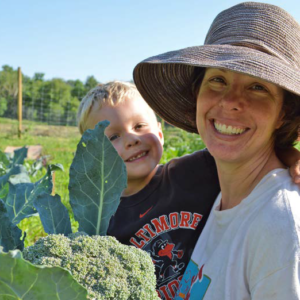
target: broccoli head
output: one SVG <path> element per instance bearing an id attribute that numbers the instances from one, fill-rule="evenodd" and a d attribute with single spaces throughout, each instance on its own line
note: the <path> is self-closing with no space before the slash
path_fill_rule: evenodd
<path id="1" fill-rule="evenodd" d="M 126 299 L 137 300 L 144 300 L 159 299 L 156 290 L 156 280 L 154 272 L 154 266 L 148 253 L 134 247 L 121 244 L 114 237 L 108 236 L 89 236 L 83 233 L 77 233 L 67 236 L 56 234 L 50 235 L 40 239 L 32 246 L 25 248 L 23 254 L 25 259 L 36 265 L 59 266 L 69 270 L 75 279 L 88 289 L 88 299 L 116 299 L 121 300 Z"/>

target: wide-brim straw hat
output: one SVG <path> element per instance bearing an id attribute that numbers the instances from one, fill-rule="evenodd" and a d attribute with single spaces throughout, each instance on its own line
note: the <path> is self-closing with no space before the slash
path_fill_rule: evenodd
<path id="1" fill-rule="evenodd" d="M 214 20 L 208 32 L 203 46 L 197 46 L 169 52 L 146 59 L 135 67 L 133 75 L 135 83 L 142 96 L 156 113 L 169 123 L 190 132 L 197 132 L 196 121 L 196 99 L 192 92 L 192 84 L 195 67 L 205 68 L 209 67 L 225 69 L 257 77 L 277 85 L 295 94 L 300 95 L 300 26 L 291 15 L 284 10 L 274 5 L 254 2 L 244 2 L 221 12 Z"/>

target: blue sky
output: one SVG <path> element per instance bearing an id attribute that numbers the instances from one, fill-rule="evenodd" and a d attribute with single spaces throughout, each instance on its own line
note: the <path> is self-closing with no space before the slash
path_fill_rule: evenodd
<path id="1" fill-rule="evenodd" d="M 112 80 L 131 80 L 133 67 L 142 60 L 150 56 L 181 48 L 203 44 L 206 33 L 215 16 L 224 9 L 241 2 L 233 0 L 108 0 L 53 0 L 49 1 L 37 0 L 0 0 L 0 66 L 7 64 L 15 68 L 21 67 L 24 74 L 31 76 L 36 72 L 45 73 L 45 79 L 57 78 L 85 80 L 87 76 L 94 75 L 99 82 L 104 82 Z M 274 4 L 286 9 L 300 24 L 300 6 L 298 0 L 264 0 L 263 2 Z"/>

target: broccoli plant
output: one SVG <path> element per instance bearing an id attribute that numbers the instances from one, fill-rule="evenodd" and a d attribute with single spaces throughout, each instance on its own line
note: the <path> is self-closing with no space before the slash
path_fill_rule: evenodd
<path id="1" fill-rule="evenodd" d="M 37 183 L 9 183 L 9 190 L 4 199 L 0 200 L 0 245 L 7 251 L 17 249 L 23 250 L 25 236 L 21 237 L 21 233 L 16 225 L 24 218 L 38 213 L 45 231 L 49 236 L 38 241 L 31 247 L 24 249 L 24 258 L 36 265 L 53 266 L 49 270 L 55 272 L 56 268 L 62 267 L 71 272 L 72 276 L 88 290 L 88 299 L 159 299 L 155 290 L 156 283 L 153 264 L 148 253 L 130 246 L 122 245 L 112 237 L 105 237 L 111 216 L 115 213 L 119 203 L 121 194 L 126 185 L 127 178 L 125 164 L 103 132 L 109 124 L 106 120 L 98 124 L 94 130 L 87 130 L 83 135 L 77 147 L 76 153 L 70 169 L 70 179 L 69 186 L 70 202 L 75 218 L 79 224 L 79 233 L 72 233 L 69 215 L 59 196 L 60 195 L 51 195 L 52 187 L 52 172 L 60 166 L 49 166 L 47 174 Z M 0 250 L 0 266 L 3 262 L 4 255 Z M 11 287 L 13 291 L 17 283 L 13 281 Z M 47 294 L 43 298 L 40 294 L 38 299 L 48 299 Z M 18 256 L 16 261 L 22 260 L 22 256 Z M 1 268 L 0 270 L 0 288 L 1 286 Z M 33 286 L 28 286 L 29 291 Z"/>
<path id="2" fill-rule="evenodd" d="M 50 235 L 39 240 L 32 246 L 25 248 L 23 254 L 25 259 L 37 265 L 58 266 L 70 270 L 74 278 L 88 290 L 88 298 L 93 299 L 113 299 L 124 300 L 128 299 L 135 300 L 145 299 L 149 300 L 154 299 L 159 299 L 155 290 L 155 286 L 156 282 L 154 274 L 154 266 L 150 257 L 146 252 L 132 246 L 127 246 L 120 243 L 113 237 L 109 236 L 89 236 L 84 233 L 78 232 L 69 236 L 59 235 Z"/>
<path id="3" fill-rule="evenodd" d="M 14 155 L 15 156 L 11 157 L 0 151 L 0 198 L 4 200 L 8 194 L 9 186 L 9 180 L 14 183 L 25 182 L 30 182 L 30 180 L 26 169 L 23 165 L 25 159 L 27 155 L 27 148 L 24 147 L 14 151 Z M 18 176 L 19 180 L 14 177 Z"/>

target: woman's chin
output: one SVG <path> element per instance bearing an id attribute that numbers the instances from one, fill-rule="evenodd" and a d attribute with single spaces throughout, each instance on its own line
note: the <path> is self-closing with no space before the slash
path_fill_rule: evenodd
<path id="1" fill-rule="evenodd" d="M 238 161 L 242 159 L 245 153 L 245 149 L 240 145 L 226 145 L 218 143 L 212 143 L 206 145 L 209 151 L 216 161 L 221 161 L 234 162 Z"/>

